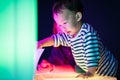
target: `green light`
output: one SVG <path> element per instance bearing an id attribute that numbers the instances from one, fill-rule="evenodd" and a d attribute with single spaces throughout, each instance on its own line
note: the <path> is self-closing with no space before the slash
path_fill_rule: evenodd
<path id="1" fill-rule="evenodd" d="M 34 63 L 33 59 L 35 50 L 35 44 L 37 40 L 37 0 L 0 0 L 0 80 L 32 80 L 34 72 L 34 68 L 33 61 Z"/>

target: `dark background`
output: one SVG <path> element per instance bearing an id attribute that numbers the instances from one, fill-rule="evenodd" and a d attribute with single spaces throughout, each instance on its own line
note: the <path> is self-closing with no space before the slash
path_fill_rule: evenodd
<path id="1" fill-rule="evenodd" d="M 118 60 L 119 64 L 120 62 L 119 56 L 120 52 L 120 27 L 119 29 L 120 25 L 120 7 L 119 0 L 80 0 L 83 2 L 84 10 L 83 19 L 84 21 L 89 23 L 90 24 L 96 29 L 97 29 L 98 33 L 100 34 L 102 39 L 104 43 L 113 53 Z M 38 40 L 40 40 L 51 35 L 52 34 L 53 22 L 54 21 L 52 17 L 52 7 L 55 0 L 38 0 Z M 44 56 L 45 57 L 49 55 L 51 48 L 52 47 L 47 47 L 49 48 L 46 48 Z M 120 70 L 118 66 L 118 71 L 117 76 L 118 74 L 118 80 L 120 80 Z"/>

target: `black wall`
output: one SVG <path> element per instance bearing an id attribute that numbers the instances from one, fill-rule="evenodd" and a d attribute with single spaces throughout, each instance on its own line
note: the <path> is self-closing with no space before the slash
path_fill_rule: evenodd
<path id="1" fill-rule="evenodd" d="M 84 11 L 83 20 L 89 23 L 95 27 L 101 36 L 102 39 L 104 43 L 113 53 L 118 60 L 119 64 L 120 62 L 119 56 L 120 52 L 120 27 L 119 29 L 120 25 L 120 9 L 119 0 L 82 0 L 84 7 L 85 13 Z M 38 40 L 39 40 L 51 35 L 52 33 L 53 23 L 52 12 L 52 8 L 53 2 L 56 0 L 38 0 Z M 45 56 L 47 56 L 48 53 L 49 55 L 50 50 L 51 49 L 48 49 Z M 118 80 L 120 79 L 120 72 L 119 74 L 120 70 L 119 68 L 118 73 L 118 78 L 119 76 Z"/>

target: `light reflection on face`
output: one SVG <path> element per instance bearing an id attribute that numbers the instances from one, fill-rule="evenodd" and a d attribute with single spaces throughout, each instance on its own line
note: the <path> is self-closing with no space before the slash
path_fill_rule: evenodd
<path id="1" fill-rule="evenodd" d="M 54 34 L 58 33 L 62 33 L 63 32 L 60 27 L 55 23 L 57 22 L 54 22 L 54 33 L 53 31 Z"/>

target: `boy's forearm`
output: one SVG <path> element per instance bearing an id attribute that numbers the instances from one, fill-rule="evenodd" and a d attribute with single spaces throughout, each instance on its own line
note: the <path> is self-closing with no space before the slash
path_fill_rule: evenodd
<path id="1" fill-rule="evenodd" d="M 47 37 L 49 38 L 46 38 L 37 42 L 39 43 L 37 44 L 38 46 L 38 48 L 40 48 L 52 46 L 54 45 L 54 41 L 52 37 Z"/>

